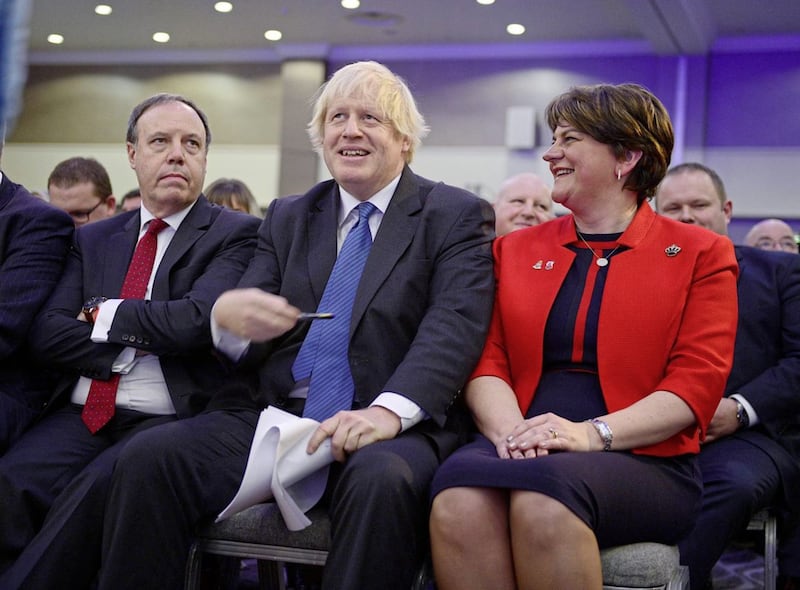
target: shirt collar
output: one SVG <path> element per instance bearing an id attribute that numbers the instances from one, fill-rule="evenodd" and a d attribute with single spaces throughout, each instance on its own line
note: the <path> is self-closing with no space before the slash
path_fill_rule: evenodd
<path id="1" fill-rule="evenodd" d="M 384 214 L 399 183 L 401 174 L 398 174 L 389 184 L 368 199 L 368 202 L 372 203 L 382 214 Z M 341 204 L 339 222 L 340 226 L 351 212 L 362 202 L 339 186 Z"/>
<path id="2" fill-rule="evenodd" d="M 177 231 L 180 225 L 197 202 L 196 199 L 192 204 L 178 212 L 162 219 L 170 226 L 170 227 Z M 143 202 L 140 207 L 140 234 L 144 229 L 145 225 L 155 217 L 146 207 Z"/>

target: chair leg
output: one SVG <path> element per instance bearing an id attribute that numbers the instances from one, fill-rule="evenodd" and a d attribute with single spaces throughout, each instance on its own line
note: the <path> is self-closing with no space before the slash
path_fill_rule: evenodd
<path id="1" fill-rule="evenodd" d="M 201 569 L 202 569 L 202 557 L 203 553 L 199 548 L 197 542 L 194 542 L 190 548 L 185 575 L 184 590 L 197 590 L 199 582 Z"/>
<path id="2" fill-rule="evenodd" d="M 265 560 L 258 560 L 257 564 L 259 584 L 260 590 L 286 590 L 285 571 L 284 564 L 280 562 Z"/>
<path id="3" fill-rule="evenodd" d="M 688 567 L 681 565 L 675 571 L 666 586 L 664 590 L 689 590 L 689 574 Z"/>
<path id="4" fill-rule="evenodd" d="M 775 590 L 776 586 L 777 568 L 777 517 L 773 514 L 769 514 L 765 522 L 764 527 L 765 538 L 764 543 L 764 574 L 765 578 L 764 585 L 765 590 Z"/>

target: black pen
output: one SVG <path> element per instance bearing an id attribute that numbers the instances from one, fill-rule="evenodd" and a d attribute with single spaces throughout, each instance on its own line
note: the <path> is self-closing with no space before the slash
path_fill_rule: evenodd
<path id="1" fill-rule="evenodd" d="M 306 321 L 318 319 L 331 319 L 334 317 L 334 313 L 321 312 L 304 312 L 299 314 L 298 321 Z"/>

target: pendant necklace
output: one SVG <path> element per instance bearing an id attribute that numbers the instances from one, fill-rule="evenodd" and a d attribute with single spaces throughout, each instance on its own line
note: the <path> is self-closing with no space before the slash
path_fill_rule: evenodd
<path id="1" fill-rule="evenodd" d="M 582 234 L 576 228 L 576 232 L 578 236 L 581 240 L 596 258 L 595 264 L 600 267 L 606 267 L 609 263 L 609 258 L 619 249 L 620 245 L 619 243 L 607 256 L 601 256 L 597 254 L 584 238 Z"/>

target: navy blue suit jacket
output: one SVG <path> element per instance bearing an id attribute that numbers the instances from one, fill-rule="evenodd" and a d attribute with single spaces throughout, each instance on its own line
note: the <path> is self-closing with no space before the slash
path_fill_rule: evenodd
<path id="1" fill-rule="evenodd" d="M 726 395 L 738 392 L 751 404 L 758 415 L 760 423 L 752 428 L 738 431 L 733 436 L 744 438 L 766 451 L 773 458 L 781 473 L 787 498 L 800 497 L 800 256 L 794 254 L 770 252 L 744 246 L 736 246 L 736 254 L 739 265 L 738 291 L 740 311 L 733 366 L 726 388 Z"/>
<path id="2" fill-rule="evenodd" d="M 24 347 L 31 324 L 60 277 L 75 226 L 69 215 L 30 194 L 25 188 L 13 182 L 4 174 L 0 186 L 0 394 L 9 396 L 32 410 L 39 407 L 49 393 L 49 385 L 40 369 L 36 365 L 32 356 Z"/>
<path id="3" fill-rule="evenodd" d="M 235 286 L 252 258 L 259 219 L 211 204 L 201 195 L 174 235 L 157 270 L 150 301 L 126 299 L 118 308 L 106 343 L 94 343 L 90 341 L 91 325 L 76 318 L 84 302 L 92 296 L 118 297 L 139 233 L 140 219 L 138 211 L 120 214 L 108 219 L 83 226 L 75 232 L 75 240 L 62 278 L 31 332 L 31 344 L 41 357 L 68 373 L 52 395 L 51 402 L 71 390 L 79 375 L 108 380 L 115 359 L 124 347 L 130 346 L 159 356 L 166 383 L 179 418 L 186 418 L 219 403 L 214 394 L 224 390 L 229 375 L 226 366 L 213 352 L 209 322 L 212 305 L 222 292 Z"/>
<path id="4" fill-rule="evenodd" d="M 490 204 L 463 190 L 424 179 L 406 168 L 382 220 L 359 284 L 351 322 L 349 360 L 355 386 L 354 408 L 366 407 L 383 391 L 398 393 L 415 402 L 431 417 L 419 426 L 438 439 L 452 404 L 481 352 L 492 311 L 494 285 L 491 248 L 494 231 L 494 215 Z M 317 308 L 337 255 L 337 229 L 340 201 L 338 186 L 331 180 L 314 186 L 307 194 L 273 200 L 260 230 L 257 252 L 239 287 L 256 287 L 284 296 L 291 304 L 310 312 Z M 309 327 L 304 325 L 271 343 L 252 347 L 246 361 L 257 360 L 260 364 L 260 393 L 264 404 L 284 405 L 294 384 L 290 368 Z"/>

